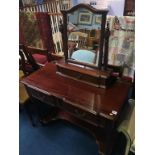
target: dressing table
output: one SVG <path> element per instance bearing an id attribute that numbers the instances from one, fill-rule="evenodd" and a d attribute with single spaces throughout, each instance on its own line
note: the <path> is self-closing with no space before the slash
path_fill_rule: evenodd
<path id="1" fill-rule="evenodd" d="M 129 83 L 119 80 L 115 80 L 115 82 L 109 84 L 105 82 L 104 84 L 98 83 L 98 78 L 100 81 L 104 77 L 111 79 L 111 72 L 107 69 L 101 66 L 103 61 L 102 58 L 105 53 L 103 53 L 103 46 L 105 41 L 103 35 L 101 35 L 100 46 L 98 54 L 99 54 L 99 58 L 96 64 L 92 64 L 79 61 L 71 59 L 68 55 L 67 39 L 63 40 L 65 56 L 65 60 L 61 60 L 56 62 L 52 62 L 47 64 L 43 67 L 37 71 L 28 76 L 21 81 L 26 87 L 28 93 L 31 99 L 36 99 L 52 106 L 54 110 L 53 119 L 64 119 L 70 122 L 86 129 L 93 134 L 99 147 L 99 153 L 108 155 L 111 153 L 116 133 L 116 127 L 126 98 L 130 87 Z M 86 9 L 85 12 L 90 12 L 97 13 L 97 15 L 101 15 L 102 22 L 101 27 L 101 32 L 105 34 L 103 27 L 105 27 L 106 14 L 107 12 L 106 10 L 102 10 L 98 11 L 90 6 L 82 4 L 80 4 L 65 12 L 64 10 L 63 15 L 64 25 L 65 25 L 67 17 L 67 13 L 71 13 L 70 16 L 75 14 L 73 12 L 79 9 Z M 67 38 L 67 26 L 64 26 L 64 33 L 63 35 Z M 80 25 L 76 25 L 77 27 Z M 85 47 L 82 49 L 86 49 Z"/>

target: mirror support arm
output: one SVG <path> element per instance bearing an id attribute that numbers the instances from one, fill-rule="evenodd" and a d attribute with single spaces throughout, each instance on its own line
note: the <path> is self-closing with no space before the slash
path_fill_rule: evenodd
<path id="1" fill-rule="evenodd" d="M 109 27 L 109 23 L 107 23 L 107 25 L 105 35 L 105 44 L 104 57 L 104 65 L 103 63 L 104 67 L 104 70 L 107 70 L 108 60 L 108 54 L 109 48 L 108 50 L 109 44 L 109 40 L 110 32 Z"/>
<path id="2" fill-rule="evenodd" d="M 62 33 L 63 39 L 63 46 L 65 58 L 65 62 L 67 62 L 68 58 L 68 49 L 67 44 L 68 46 L 67 39 L 68 41 L 67 37 L 68 39 L 67 34 L 67 30 L 68 29 L 64 28 L 64 25 L 67 25 L 67 16 L 66 11 L 64 14 L 63 12 L 63 35 Z M 64 40 L 64 38 L 65 38 L 65 39 Z"/>
<path id="3" fill-rule="evenodd" d="M 104 29 L 106 21 L 106 16 L 107 12 L 104 16 L 104 14 L 102 14 L 101 25 L 101 33 L 102 35 L 100 37 L 100 55 L 98 65 L 98 66 L 100 70 L 102 66 L 103 54 L 103 49 L 105 38 L 105 27 Z"/>

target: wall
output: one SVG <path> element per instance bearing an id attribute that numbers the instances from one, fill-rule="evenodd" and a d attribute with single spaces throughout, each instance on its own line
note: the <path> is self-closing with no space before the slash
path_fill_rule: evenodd
<path id="1" fill-rule="evenodd" d="M 125 1 L 126 0 L 108 0 L 108 4 L 109 12 L 108 14 L 110 15 L 123 16 Z"/>

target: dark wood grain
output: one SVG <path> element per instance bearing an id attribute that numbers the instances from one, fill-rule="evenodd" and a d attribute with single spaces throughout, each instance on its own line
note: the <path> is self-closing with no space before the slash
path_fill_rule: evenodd
<path id="1" fill-rule="evenodd" d="M 59 96 L 63 99 L 64 98 L 70 99 L 73 103 L 73 101 L 79 102 L 76 104 L 82 104 L 84 107 L 88 105 L 84 103 L 87 103 L 92 104 L 91 107 L 93 106 L 94 110 L 99 104 L 100 112 L 109 115 L 113 109 L 114 110 L 118 112 L 123 104 L 123 102 L 125 99 L 128 92 L 128 89 L 130 85 L 128 83 L 118 82 L 111 87 L 106 89 L 94 87 L 84 83 L 79 82 L 69 78 L 61 76 L 57 74 L 56 73 L 56 68 L 55 64 L 49 63 L 47 65 L 31 75 L 22 81 L 24 84 L 28 85 L 41 92 L 45 93 L 45 92 L 49 95 Z M 116 115 L 117 116 L 110 117 L 113 119 L 118 116 Z M 99 99 L 95 101 L 95 97 L 99 98 Z M 86 102 L 82 103 L 83 99 Z M 94 96 L 93 98 L 89 96 Z M 90 106 L 87 107 L 90 108 Z"/>
<path id="2" fill-rule="evenodd" d="M 112 142 L 114 138 L 115 132 L 115 123 L 116 123 L 122 108 L 125 100 L 127 96 L 130 85 L 131 84 L 119 81 L 112 86 L 106 89 L 94 87 L 84 83 L 79 82 L 75 80 L 65 77 L 56 74 L 56 65 L 49 62 L 48 64 L 29 76 L 22 80 L 21 82 L 24 83 L 27 89 L 30 96 L 50 105 L 56 107 L 62 111 L 66 112 L 70 115 L 64 118 L 68 120 L 84 127 L 88 126 L 87 130 L 91 126 L 92 130 L 90 131 L 93 132 L 97 139 L 99 146 L 99 150 L 103 153 L 109 154 L 112 146 Z M 63 117 L 61 115 L 59 118 Z"/>

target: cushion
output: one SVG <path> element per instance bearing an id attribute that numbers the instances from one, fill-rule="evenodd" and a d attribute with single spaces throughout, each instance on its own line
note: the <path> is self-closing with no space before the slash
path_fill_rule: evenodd
<path id="1" fill-rule="evenodd" d="M 73 53 L 71 57 L 73 59 L 81 62 L 93 64 L 95 63 L 95 56 L 96 56 L 95 52 L 87 50 L 78 50 L 74 52 Z"/>
<path id="2" fill-rule="evenodd" d="M 33 57 L 37 63 L 42 64 L 46 64 L 48 62 L 47 57 L 46 55 L 37 54 L 33 54 Z"/>

